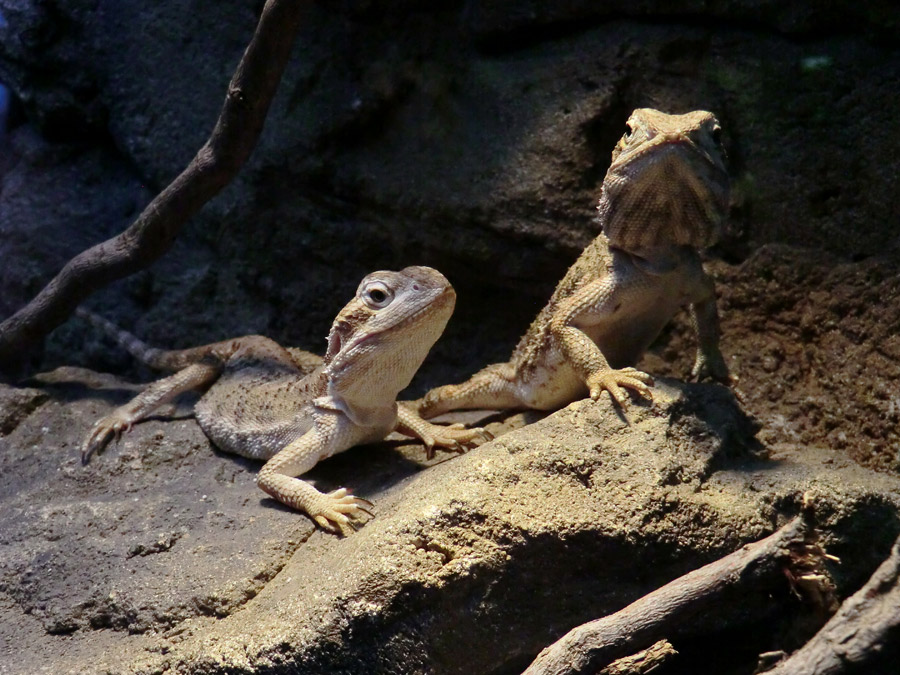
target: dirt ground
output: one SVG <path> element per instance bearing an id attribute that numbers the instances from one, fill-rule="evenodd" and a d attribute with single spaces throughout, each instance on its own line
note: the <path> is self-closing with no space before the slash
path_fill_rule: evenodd
<path id="1" fill-rule="evenodd" d="M 719 263 L 711 265 L 718 282 L 723 334 L 723 350 L 738 381 L 736 387 L 747 410 L 764 422 L 760 437 L 765 442 L 831 447 L 865 466 L 892 474 L 900 469 L 900 337 L 900 263 L 894 257 L 873 257 L 860 262 L 846 262 L 823 251 L 766 245 L 738 267 Z M 694 348 L 690 329 L 683 317 L 659 343 L 647 361 L 650 372 L 683 376 L 690 368 Z"/>

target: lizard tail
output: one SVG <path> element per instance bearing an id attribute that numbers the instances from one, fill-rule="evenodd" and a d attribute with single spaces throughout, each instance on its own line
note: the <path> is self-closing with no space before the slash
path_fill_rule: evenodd
<path id="1" fill-rule="evenodd" d="M 167 350 L 151 347 L 131 333 L 122 329 L 106 319 L 83 308 L 79 307 L 75 312 L 77 316 L 85 320 L 115 342 L 140 362 L 154 369 L 165 371 L 177 371 L 199 361 L 211 352 L 209 346 L 180 350 Z"/>

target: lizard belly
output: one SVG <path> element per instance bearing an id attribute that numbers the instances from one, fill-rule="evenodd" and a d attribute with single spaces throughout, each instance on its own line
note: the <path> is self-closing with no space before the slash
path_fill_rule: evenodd
<path id="1" fill-rule="evenodd" d="M 516 388 L 517 395 L 522 404 L 532 409 L 545 410 L 557 409 L 587 395 L 587 387 L 560 351 L 554 348 L 546 356 L 541 363 L 530 369 L 527 375 L 519 378 Z"/>
<path id="2" fill-rule="evenodd" d="M 195 415 L 203 431 L 218 448 L 224 451 L 255 459 L 268 459 L 312 428 L 314 421 L 314 407 L 308 397 L 292 390 L 290 378 L 270 375 L 259 377 L 248 368 L 248 372 L 228 374 L 215 383 L 195 406 Z"/>
<path id="3" fill-rule="evenodd" d="M 266 419 L 264 415 L 246 413 L 239 409 L 223 410 L 221 406 L 206 406 L 201 398 L 195 408 L 196 418 L 207 437 L 221 450 L 253 459 L 267 460 L 287 445 L 296 440 L 312 428 L 313 422 L 311 407 L 309 411 L 299 410 L 293 418 L 276 420 Z"/>
<path id="4" fill-rule="evenodd" d="M 608 319 L 598 324 L 583 329 L 598 346 L 612 368 L 617 369 L 635 365 L 649 346 L 658 336 L 664 327 L 687 300 L 683 298 L 679 288 L 666 288 L 661 285 L 657 288 L 645 289 L 640 297 L 623 304 L 629 310 L 618 312 Z"/>

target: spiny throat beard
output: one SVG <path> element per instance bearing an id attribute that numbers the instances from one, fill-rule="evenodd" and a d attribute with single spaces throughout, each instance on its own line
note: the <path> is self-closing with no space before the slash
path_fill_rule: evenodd
<path id="1" fill-rule="evenodd" d="M 612 246 L 632 252 L 663 246 L 689 246 L 696 249 L 704 249 L 714 244 L 720 236 L 722 223 L 728 204 L 728 178 L 721 169 L 685 157 L 685 151 L 671 145 L 621 166 L 612 166 L 604 181 L 598 208 L 599 221 Z"/>

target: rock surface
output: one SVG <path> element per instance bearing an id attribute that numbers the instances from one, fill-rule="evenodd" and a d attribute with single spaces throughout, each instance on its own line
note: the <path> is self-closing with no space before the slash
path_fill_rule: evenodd
<path id="1" fill-rule="evenodd" d="M 213 451 L 192 419 L 156 420 L 141 424 L 87 467 L 79 465 L 77 447 L 93 420 L 131 393 L 120 382 L 81 371 L 65 371 L 45 386 L 51 398 L 6 436 L 0 460 L 0 521 L 6 523 L 0 548 L 0 632 L 6 673 L 180 672 L 189 673 L 323 672 L 518 673 L 542 647 L 573 625 L 618 608 L 671 579 L 766 534 L 797 511 L 803 493 L 812 494 L 827 550 L 844 561 L 832 570 L 842 594 L 858 587 L 885 554 L 899 529 L 900 480 L 868 471 L 830 451 L 784 446 L 768 459 L 753 439 L 754 424 L 739 411 L 730 392 L 719 386 L 659 382 L 653 407 L 634 405 L 627 425 L 607 401 L 583 401 L 459 457 L 424 466 L 420 446 L 356 448 L 316 468 L 311 475 L 326 489 L 346 485 L 375 502 L 378 516 L 344 540 L 314 529 L 309 520 L 276 505 L 253 486 L 254 464 Z M 780 633 L 762 626 L 751 636 L 741 635 L 745 653 L 779 647 Z M 799 609 L 786 582 L 781 596 L 772 599 L 772 615 Z M 504 427 L 521 425 L 523 416 L 513 416 Z"/>
<path id="2" fill-rule="evenodd" d="M 47 396 L 44 392 L 37 389 L 27 388 L 15 388 L 0 384 L 0 436 L 8 434 L 13 430 L 38 407 L 46 400 Z"/>
<path id="3" fill-rule="evenodd" d="M 853 263 L 817 250 L 773 245 L 760 248 L 738 267 L 717 263 L 710 267 L 717 279 L 722 316 L 723 346 L 749 410 L 765 424 L 761 437 L 768 442 L 787 442 L 831 447 L 867 466 L 896 474 L 900 467 L 900 331 L 900 258 L 879 256 Z M 691 367 L 696 342 L 686 316 L 658 344 L 643 366 L 650 372 L 682 377 Z"/>

